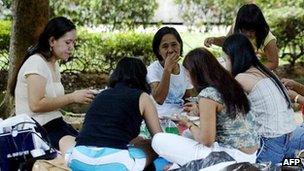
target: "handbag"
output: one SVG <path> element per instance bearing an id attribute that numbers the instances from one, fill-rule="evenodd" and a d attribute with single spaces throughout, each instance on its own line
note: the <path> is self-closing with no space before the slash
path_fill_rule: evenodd
<path id="1" fill-rule="evenodd" d="M 26 115 L 18 115 L 13 117 L 12 117 L 5 120 L 0 123 L 0 171 L 13 170 L 30 170 L 35 160 L 40 159 L 54 159 L 57 155 L 57 151 L 50 147 L 46 132 L 41 125 L 32 118 Z"/>

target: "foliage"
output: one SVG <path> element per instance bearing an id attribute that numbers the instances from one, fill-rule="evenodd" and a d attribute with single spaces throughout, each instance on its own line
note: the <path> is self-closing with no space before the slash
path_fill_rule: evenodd
<path id="1" fill-rule="evenodd" d="M 155 0 L 146 1 L 146 0 L 89 0 L 50 0 L 51 12 L 51 16 L 66 16 L 72 19 L 76 24 L 81 25 L 96 26 L 100 24 L 108 25 L 112 29 L 123 29 L 127 28 L 130 29 L 134 28 L 138 24 L 142 24 L 145 26 L 151 18 L 152 18 L 157 7 L 157 4 Z"/>
<path id="2" fill-rule="evenodd" d="M 134 57 L 140 57 L 148 65 L 151 61 L 155 59 L 151 46 L 152 38 L 152 34 L 130 32 L 112 33 L 90 33 L 83 29 L 78 29 L 78 39 L 77 46 L 74 53 L 74 57 L 70 61 L 60 64 L 63 75 L 63 81 L 67 89 L 71 90 L 82 87 L 85 85 L 95 85 L 99 86 L 105 83 L 104 76 L 102 77 L 101 73 L 108 74 L 113 70 L 119 60 L 125 56 Z M 0 74 L 6 76 L 7 76 L 8 64 L 8 53 L 5 58 L 1 54 L 0 50 Z M 81 77 L 86 74 L 96 75 L 99 80 L 87 79 Z M 4 90 L 6 86 L 6 79 L 0 81 L 0 90 Z M 8 52 L 8 46 L 4 46 L 7 48 L 1 50 Z M 9 39 L 6 39 L 7 42 L 2 43 L 8 45 Z M 5 33 L 9 37 L 8 32 Z"/>
<path id="3" fill-rule="evenodd" d="M 267 13 L 268 17 L 270 20 L 270 24 L 274 34 L 277 38 L 277 43 L 282 53 L 281 57 L 287 59 L 292 66 L 296 65 L 295 64 L 296 60 L 300 59 L 304 59 L 304 8 L 289 7 L 279 8 L 280 9 L 271 10 L 271 12 Z"/>
<path id="4" fill-rule="evenodd" d="M 12 4 L 12 0 L 0 0 L 0 19 L 12 19 L 12 14 L 10 9 Z"/>
<path id="5" fill-rule="evenodd" d="M 231 24 L 237 11 L 236 11 L 240 6 L 244 4 L 244 2 L 243 1 L 235 0 L 203 0 L 205 1 L 197 0 L 175 0 L 176 3 L 181 6 L 180 7 L 182 12 L 182 18 L 184 19 L 186 26 L 187 24 L 191 30 L 191 27 L 203 28 L 204 29 L 200 31 L 208 32 L 211 29 L 212 25 L 227 25 Z"/>
<path id="6" fill-rule="evenodd" d="M 142 58 L 145 63 L 148 64 L 151 62 L 154 57 L 151 46 L 152 38 L 152 34 L 139 33 L 131 32 L 109 33 L 90 33 L 84 29 L 79 28 L 78 31 L 78 40 L 76 49 L 74 53 L 74 56 L 71 61 L 61 64 L 63 70 L 67 72 L 71 71 L 92 72 L 100 73 L 101 72 L 108 73 L 114 68 L 116 64 L 122 57 L 127 56 L 133 56 Z M 8 54 L 10 37 L 11 21 L 0 21 L 0 69 L 8 66 L 8 60 L 7 56 Z"/>
<path id="7" fill-rule="evenodd" d="M 0 21 L 0 29 L 1 27 L 0 32 L 0 50 L 4 49 L 8 49 L 9 47 L 10 38 L 11 26 L 11 21 L 1 20 Z"/>
<path id="8" fill-rule="evenodd" d="M 2 21 L 0 20 L 0 56 L 0 74 L 5 72 L 8 70 L 9 62 L 9 47 L 10 37 L 11 25 L 11 21 Z M 4 84 L 3 86 L 0 82 L 0 91 L 2 87 L 3 88 Z"/>
<path id="9" fill-rule="evenodd" d="M 182 17 L 184 20 L 186 25 L 188 25 L 190 29 L 194 26 L 203 29 L 203 31 L 208 32 L 212 25 L 230 25 L 235 17 L 239 8 L 243 5 L 249 3 L 255 3 L 261 8 L 263 12 L 270 11 L 274 9 L 286 7 L 286 6 L 304 8 L 304 1 L 277 0 L 246 0 L 242 1 L 236 0 L 203 0 L 205 1 L 197 0 L 174 0 L 180 6 L 182 13 Z"/>
<path id="10" fill-rule="evenodd" d="M 117 62 L 123 57 L 128 56 L 138 57 L 142 58 L 145 63 L 148 64 L 152 61 L 154 55 L 153 54 L 151 46 L 152 39 L 152 35 L 148 34 L 131 32 L 113 33 L 89 33 L 86 31 L 79 31 L 79 36 L 78 43 L 73 60 L 64 64 L 62 64 L 62 68 L 66 71 L 76 71 L 96 73 L 109 73 L 115 67 Z"/>
<path id="11" fill-rule="evenodd" d="M 274 9 L 285 7 L 295 7 L 304 8 L 304 1 L 299 1 L 283 0 L 254 0 L 256 1 L 256 5 L 257 3 L 265 12 L 269 10 Z"/>

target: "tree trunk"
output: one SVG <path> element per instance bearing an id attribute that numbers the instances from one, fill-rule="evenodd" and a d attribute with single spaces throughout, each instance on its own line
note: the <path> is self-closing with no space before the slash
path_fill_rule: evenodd
<path id="1" fill-rule="evenodd" d="M 27 48 L 32 45 L 37 41 L 40 34 L 49 20 L 49 0 L 14 0 L 12 6 L 13 21 L 12 32 L 10 40 L 10 54 L 9 52 L 10 59 L 8 80 L 7 85 L 7 89 L 5 97 L 0 106 L 0 117 L 4 119 L 10 116 L 10 114 L 14 113 L 14 101 L 13 97 L 9 93 L 9 88 L 12 83 L 13 78 L 18 74 L 17 70 L 21 64 L 26 52 Z"/>

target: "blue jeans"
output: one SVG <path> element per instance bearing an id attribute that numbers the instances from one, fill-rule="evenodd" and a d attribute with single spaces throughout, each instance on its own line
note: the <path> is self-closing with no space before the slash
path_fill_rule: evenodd
<path id="1" fill-rule="evenodd" d="M 269 160 L 272 164 L 281 163 L 284 158 L 290 158 L 295 157 L 296 152 L 300 150 L 304 149 L 304 127 L 298 127 L 297 129 L 292 132 L 278 137 L 272 138 L 261 137 L 260 142 L 261 142 L 261 146 L 257 154 L 257 158 L 256 162 L 258 163 L 265 162 L 269 162 Z"/>

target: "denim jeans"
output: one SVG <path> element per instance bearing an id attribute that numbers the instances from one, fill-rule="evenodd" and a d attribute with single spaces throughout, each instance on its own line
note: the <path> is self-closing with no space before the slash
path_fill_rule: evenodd
<path id="1" fill-rule="evenodd" d="M 269 160 L 272 164 L 281 163 L 284 158 L 290 158 L 295 157 L 295 154 L 299 151 L 303 149 L 304 149 L 304 127 L 298 127 L 297 129 L 292 132 L 278 137 L 272 138 L 261 137 L 260 142 L 261 142 L 261 146 L 257 154 L 257 158 L 256 162 L 258 163 L 265 162 L 269 162 Z"/>

